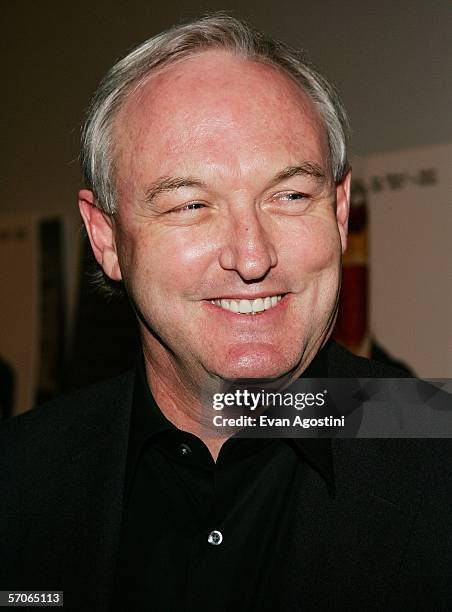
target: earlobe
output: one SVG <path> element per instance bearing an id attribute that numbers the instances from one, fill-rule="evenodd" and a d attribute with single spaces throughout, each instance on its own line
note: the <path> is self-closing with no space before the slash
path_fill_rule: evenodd
<path id="1" fill-rule="evenodd" d="M 348 223 L 350 207 L 351 177 L 351 168 L 339 184 L 336 185 L 336 217 L 341 241 L 342 253 L 345 252 L 347 245 Z"/>
<path id="2" fill-rule="evenodd" d="M 106 275 L 113 280 L 118 281 L 122 280 L 117 253 L 113 224 L 111 217 L 102 211 L 96 206 L 94 194 L 90 190 L 84 189 L 79 192 L 78 202 L 81 215 L 83 219 L 94 255 L 96 260 L 103 269 Z"/>

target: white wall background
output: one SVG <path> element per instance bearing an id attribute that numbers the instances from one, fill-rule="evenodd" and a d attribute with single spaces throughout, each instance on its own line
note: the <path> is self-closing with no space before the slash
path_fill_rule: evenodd
<path id="1" fill-rule="evenodd" d="M 413 148 L 387 153 L 363 156 L 356 165 L 355 177 L 361 178 L 368 189 L 368 203 L 370 215 L 370 326 L 372 333 L 381 344 L 394 355 L 406 361 L 419 376 L 430 378 L 452 378 L 452 144 Z"/>

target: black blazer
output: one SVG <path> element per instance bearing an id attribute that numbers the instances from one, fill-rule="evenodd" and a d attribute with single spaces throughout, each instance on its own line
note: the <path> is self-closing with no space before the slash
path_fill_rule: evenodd
<path id="1" fill-rule="evenodd" d="M 447 440 L 334 440 L 332 444 L 337 496 L 330 496 L 323 480 L 314 470 L 308 473 L 305 487 L 296 493 L 299 498 L 299 519 L 293 526 L 293 547 L 289 552 L 292 570 L 287 577 L 286 600 L 281 602 L 280 610 L 452 610 L 452 513 L 451 442 Z M 109 609 L 120 533 L 129 420 L 134 382 L 134 371 L 115 379 L 84 389 L 6 422 L 0 427 L 0 590 L 64 590 L 65 610 L 102 612 Z M 328 350 L 329 377 L 386 377 L 395 375 L 393 371 L 356 357 L 334 344 Z"/>

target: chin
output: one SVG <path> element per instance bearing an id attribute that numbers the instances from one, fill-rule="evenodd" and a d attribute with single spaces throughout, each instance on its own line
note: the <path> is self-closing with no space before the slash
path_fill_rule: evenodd
<path id="1" fill-rule="evenodd" d="M 263 346 L 259 346 L 251 350 L 244 350 L 243 347 L 231 349 L 222 363 L 216 363 L 214 369 L 216 374 L 222 378 L 227 379 L 273 379 L 282 378 L 286 376 L 296 368 L 298 360 L 274 347 Z"/>

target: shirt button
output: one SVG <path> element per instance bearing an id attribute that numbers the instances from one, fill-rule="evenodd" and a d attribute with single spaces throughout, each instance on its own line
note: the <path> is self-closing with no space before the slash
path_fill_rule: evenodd
<path id="1" fill-rule="evenodd" d="M 186 444 L 185 443 L 181 443 L 179 447 L 179 452 L 182 456 L 186 457 L 192 454 L 191 448 Z"/>
<path id="2" fill-rule="evenodd" d="M 212 530 L 214 531 L 211 531 L 208 537 L 208 543 L 212 545 L 219 545 L 221 544 L 223 540 L 223 536 L 221 532 L 217 530 Z"/>

